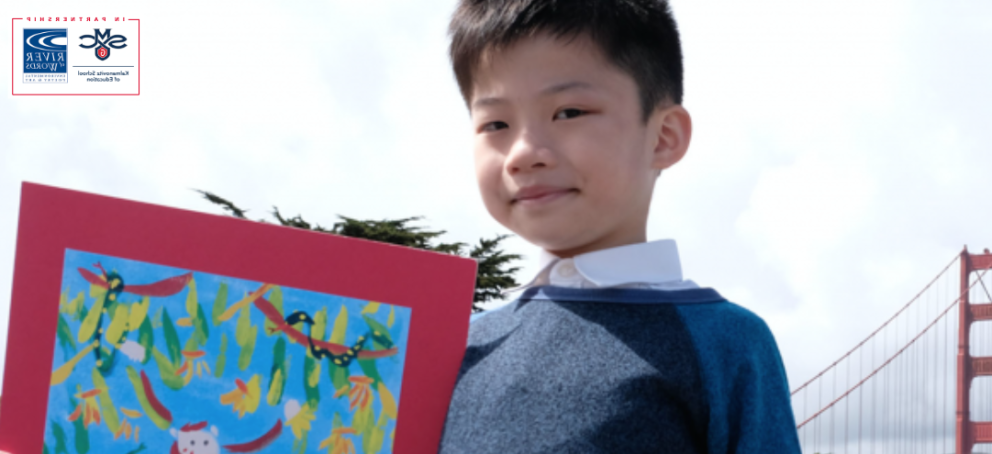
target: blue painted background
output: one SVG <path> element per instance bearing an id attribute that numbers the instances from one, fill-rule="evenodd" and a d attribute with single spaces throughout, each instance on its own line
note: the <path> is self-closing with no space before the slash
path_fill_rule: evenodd
<path id="1" fill-rule="evenodd" d="M 251 321 L 259 331 L 251 364 L 243 371 L 238 368 L 239 347 L 235 340 L 236 316 L 217 327 L 209 322 L 209 340 L 203 349 L 208 354 L 202 358 L 214 369 L 223 331 L 227 338 L 227 360 L 223 376 L 218 378 L 206 373 L 194 379 L 180 391 L 174 391 L 161 383 L 155 359 L 143 364 L 132 361 L 119 352 L 116 366 L 106 379 L 115 407 L 143 411 L 124 368 L 129 365 L 147 374 L 159 399 L 173 414 L 172 427 L 177 429 L 184 424 L 205 421 L 219 429 L 218 441 L 222 445 L 252 441 L 271 429 L 277 420 L 282 420 L 284 428 L 279 438 L 262 452 L 289 453 L 295 439 L 289 427 L 285 425 L 284 405 L 290 398 L 305 404 L 303 368 L 306 353 L 303 346 L 287 341 L 286 357 L 290 358 L 287 382 L 280 405 L 270 406 L 266 403 L 274 343 L 282 334 L 266 335 L 262 313 L 252 306 Z M 62 287 L 70 300 L 80 292 L 86 294 L 85 305 L 91 308 L 96 300 L 88 295 L 90 286 L 76 269 L 81 267 L 100 274 L 93 265 L 98 262 L 108 271 L 118 271 L 125 282 L 125 291 L 118 300 L 124 303 L 140 302 L 142 297 L 127 293 L 126 286 L 151 283 L 192 271 L 85 252 L 66 250 Z M 284 315 L 300 309 L 313 315 L 326 306 L 328 317 L 326 333 L 330 333 L 341 306 L 347 306 L 349 321 L 345 343 L 351 345 L 369 329 L 360 314 L 369 301 L 282 287 Z M 76 408 L 70 408 L 69 397 L 76 393 L 77 383 L 84 390 L 93 389 L 92 374 L 96 359 L 92 353 L 83 358 L 65 382 L 50 388 L 45 443 L 53 454 L 55 445 L 52 425 L 57 422 L 66 433 L 68 450 L 74 454 L 74 426 L 67 418 Z M 330 435 L 333 415 L 338 413 L 347 427 L 351 421 L 348 395 L 335 399 L 325 359 L 321 372 L 319 409 L 308 436 L 306 452 L 317 452 L 319 443 Z M 396 319 L 389 333 L 399 350 L 397 355 L 376 361 L 382 379 L 399 404 L 411 309 L 393 305 Z M 198 299 L 209 319 L 220 282 L 228 285 L 228 306 L 260 287 L 262 283 L 193 271 Z M 235 377 L 247 382 L 255 373 L 261 376 L 261 401 L 256 411 L 239 418 L 230 405 L 220 404 L 220 396 L 236 388 Z M 90 453 L 127 453 L 139 447 L 139 443 L 122 437 L 116 441 L 105 423 L 89 426 Z M 167 430 L 159 430 L 146 415 L 136 419 L 127 418 L 131 424 L 140 427 L 140 441 L 146 445 L 148 453 L 167 453 L 174 440 Z M 188 316 L 185 305 L 189 286 L 177 294 L 167 297 L 151 297 L 148 317 L 153 317 L 165 306 L 173 321 Z M 65 354 L 57 341 L 52 366 L 53 372 L 74 354 Z M 371 317 L 386 325 L 391 306 L 384 303 Z M 391 438 L 396 422 L 389 421 L 381 452 L 390 452 Z M 177 326 L 181 346 L 185 346 L 194 328 Z M 162 353 L 167 351 L 161 328 L 155 328 L 155 345 Z M 63 314 L 75 338 L 81 323 Z M 352 376 L 364 375 L 355 360 L 349 368 Z M 373 409 L 377 416 L 381 411 L 381 403 L 374 392 Z M 352 436 L 357 451 L 362 453 L 362 444 L 357 436 Z M 137 341 L 138 333 L 135 329 L 126 338 Z M 104 329 L 109 325 L 109 317 L 104 317 Z"/>

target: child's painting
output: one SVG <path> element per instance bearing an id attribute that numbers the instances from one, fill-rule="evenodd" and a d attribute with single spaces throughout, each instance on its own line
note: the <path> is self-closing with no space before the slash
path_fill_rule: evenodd
<path id="1" fill-rule="evenodd" d="M 266 452 L 277 453 L 390 453 L 397 422 L 411 314 L 411 308 L 285 287 L 68 249 L 65 253 L 44 440 L 45 454 L 136 453 L 204 454 Z M 4 410 L 5 417 L 15 417 L 14 411 Z"/>

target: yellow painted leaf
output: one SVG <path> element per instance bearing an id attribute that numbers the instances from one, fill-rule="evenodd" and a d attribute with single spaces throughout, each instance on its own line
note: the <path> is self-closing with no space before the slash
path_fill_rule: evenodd
<path id="1" fill-rule="evenodd" d="M 314 314 L 314 324 L 311 329 L 311 334 L 314 339 L 323 340 L 324 338 L 327 325 L 327 308 L 325 307 L 320 310 Z"/>
<path id="2" fill-rule="evenodd" d="M 128 408 L 121 407 L 121 412 L 125 414 L 126 416 L 131 418 L 136 419 L 142 416 L 142 413 L 136 410 L 126 409 Z"/>
<path id="3" fill-rule="evenodd" d="M 385 416 L 395 420 L 397 419 L 397 406 L 394 397 L 382 381 L 378 381 L 378 389 L 380 400 L 382 404 L 382 412 Z"/>
<path id="4" fill-rule="evenodd" d="M 239 346 L 244 346 L 248 343 L 251 328 L 250 311 L 245 309 L 240 312 L 236 326 L 235 333 L 235 338 Z"/>
<path id="5" fill-rule="evenodd" d="M 120 424 L 119 415 L 111 399 L 109 389 L 100 371 L 94 367 L 92 374 L 94 388 L 102 391 L 97 397 L 103 420 L 112 432 L 117 432 Z"/>
<path id="6" fill-rule="evenodd" d="M 364 452 L 373 453 L 378 453 L 382 448 L 385 432 L 383 428 L 377 426 L 370 428 L 367 438 L 363 437 Z"/>
<path id="7" fill-rule="evenodd" d="M 371 405 L 364 407 L 360 406 L 354 414 L 352 419 L 351 428 L 360 433 L 365 433 L 369 428 L 374 426 L 374 418 L 373 409 Z"/>
<path id="8" fill-rule="evenodd" d="M 188 313 L 192 319 L 197 317 L 197 310 L 198 300 L 196 286 L 194 278 L 189 280 L 188 285 L 188 291 L 185 305 Z"/>
<path id="9" fill-rule="evenodd" d="M 392 328 L 394 324 L 395 320 L 395 306 L 390 306 L 390 312 L 387 321 L 387 326 L 388 328 Z"/>
<path id="10" fill-rule="evenodd" d="M 318 386 L 320 379 L 321 363 L 317 362 L 309 377 L 308 376 L 309 385 L 312 389 Z"/>
<path id="11" fill-rule="evenodd" d="M 70 316 L 74 320 L 79 320 L 81 315 L 81 311 L 84 305 L 85 297 L 84 292 L 80 291 L 70 302 L 69 300 L 66 307 L 63 312 Z"/>
<path id="12" fill-rule="evenodd" d="M 149 297 L 146 296 L 141 303 L 135 303 L 130 306 L 130 310 L 128 318 L 128 323 L 127 330 L 137 330 L 144 321 L 147 316 L 147 313 L 150 306 L 150 302 Z"/>
<path id="13" fill-rule="evenodd" d="M 374 314 L 378 311 L 380 304 L 380 303 L 372 301 L 371 301 L 362 309 L 361 314 Z"/>
<path id="14" fill-rule="evenodd" d="M 251 378 L 247 384 L 248 391 L 245 396 L 246 411 L 250 414 L 255 412 L 259 405 L 261 398 L 261 385 L 260 387 L 261 376 L 257 374 Z"/>
<path id="15" fill-rule="evenodd" d="M 129 317 L 128 312 L 128 308 L 122 304 L 118 304 L 114 310 L 114 313 L 110 325 L 107 329 L 104 338 L 106 342 L 113 346 L 117 346 L 123 335 L 127 325 Z"/>
<path id="16" fill-rule="evenodd" d="M 79 351 L 73 358 L 66 362 L 55 371 L 53 373 L 51 378 L 50 385 L 53 386 L 63 383 L 71 374 L 76 364 L 84 357 L 100 344 L 94 341 L 85 348 Z"/>
<path id="17" fill-rule="evenodd" d="M 89 296 L 95 298 L 101 298 L 106 292 L 106 288 L 92 284 L 91 283 L 89 290 Z"/>
<path id="18" fill-rule="evenodd" d="M 187 327 L 191 327 L 193 326 L 192 319 L 188 317 L 183 317 L 185 318 L 180 318 L 176 320 L 176 325 L 178 326 Z"/>
<path id="19" fill-rule="evenodd" d="M 330 343 L 344 344 L 348 321 L 348 312 L 346 306 L 342 306 L 335 320 L 330 338 Z"/>
<path id="20" fill-rule="evenodd" d="M 283 385 L 282 383 L 283 379 L 281 369 L 276 369 L 273 375 L 267 397 L 267 402 L 271 405 L 277 405 L 280 399 Z"/>

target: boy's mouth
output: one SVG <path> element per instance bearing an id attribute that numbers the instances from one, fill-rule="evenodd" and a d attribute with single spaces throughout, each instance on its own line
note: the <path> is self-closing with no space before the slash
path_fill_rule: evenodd
<path id="1" fill-rule="evenodd" d="M 522 188 L 515 194 L 511 201 L 511 204 L 523 203 L 524 204 L 538 204 L 548 202 L 578 191 L 577 189 L 573 188 L 536 185 Z"/>

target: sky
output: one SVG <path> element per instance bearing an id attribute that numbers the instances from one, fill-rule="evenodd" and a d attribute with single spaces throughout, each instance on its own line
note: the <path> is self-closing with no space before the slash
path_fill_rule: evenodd
<path id="1" fill-rule="evenodd" d="M 778 341 L 791 386 L 799 385 L 849 349 L 903 305 L 967 245 L 974 253 L 992 245 L 992 83 L 988 45 L 992 40 L 992 3 L 960 0 L 838 0 L 827 2 L 700 0 L 672 0 L 685 54 L 685 106 L 693 116 L 694 136 L 686 159 L 660 176 L 649 220 L 648 240 L 672 238 L 678 242 L 685 277 L 717 291 L 765 319 Z M 446 27 L 455 1 L 413 0 L 290 2 L 89 2 L 83 11 L 77 2 L 14 0 L 0 4 L 2 17 L 108 14 L 142 19 L 142 94 L 137 97 L 11 97 L 0 98 L 0 372 L 3 363 L 21 181 L 35 182 L 209 213 L 220 212 L 191 189 L 213 191 L 250 210 L 250 217 L 267 217 L 271 207 L 328 226 L 340 215 L 371 219 L 424 216 L 423 226 L 448 231 L 444 240 L 471 242 L 508 231 L 488 216 L 474 180 L 470 121 L 448 65 Z M 517 280 L 527 281 L 536 271 L 537 249 L 518 237 L 506 241 L 506 250 L 526 256 Z M 9 34 L 3 33 L 0 61 L 10 62 Z M 0 86 L 10 86 L 9 72 L 1 70 Z"/>

